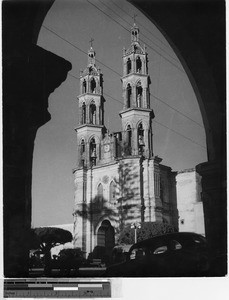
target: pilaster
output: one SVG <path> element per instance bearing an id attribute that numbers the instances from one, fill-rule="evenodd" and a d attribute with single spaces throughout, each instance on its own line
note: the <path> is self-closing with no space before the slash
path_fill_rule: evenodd
<path id="1" fill-rule="evenodd" d="M 224 166 L 218 161 L 211 161 L 213 162 L 208 162 L 197 165 L 196 168 L 197 172 L 202 176 L 202 197 L 204 213 L 206 238 L 208 242 L 211 256 L 212 256 L 213 264 L 212 268 L 213 276 L 224 276 L 227 272 L 227 212 L 226 189 L 226 174 L 221 170 L 224 170 Z"/>

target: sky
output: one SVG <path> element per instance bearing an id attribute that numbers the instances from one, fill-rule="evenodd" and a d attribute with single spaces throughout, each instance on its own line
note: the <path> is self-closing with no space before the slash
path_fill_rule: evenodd
<path id="1" fill-rule="evenodd" d="M 72 69 L 68 74 L 67 78 L 49 97 L 49 111 L 51 115 L 51 120 L 39 129 L 35 141 L 33 164 L 32 197 L 32 227 L 73 223 L 72 215 L 74 200 L 74 178 L 72 172 L 76 165 L 77 158 L 76 134 L 75 129 L 78 124 L 78 118 L 79 72 L 87 66 L 87 52 L 90 46 L 89 41 L 93 38 L 93 47 L 96 53 L 96 65 L 101 68 L 104 77 L 105 117 L 105 124 L 111 132 L 121 130 L 120 118 L 118 114 L 122 109 L 123 105 L 121 80 L 122 74 L 122 49 L 130 47 L 130 29 L 133 24 L 133 17 L 136 13 L 136 22 L 140 30 L 140 43 L 146 45 L 149 62 L 149 73 L 151 80 L 150 90 L 151 94 L 151 107 L 154 111 L 155 117 L 152 124 L 153 134 L 154 153 L 163 159 L 162 163 L 177 171 L 195 167 L 197 164 L 207 161 L 206 140 L 201 114 L 193 88 L 178 58 L 166 39 L 153 23 L 132 5 L 124 0 L 56 0 L 47 15 L 41 28 L 37 44 L 41 47 L 58 55 L 72 63 Z"/>

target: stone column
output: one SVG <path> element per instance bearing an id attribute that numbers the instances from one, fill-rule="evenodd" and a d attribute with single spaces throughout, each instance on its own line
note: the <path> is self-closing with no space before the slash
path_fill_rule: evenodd
<path id="1" fill-rule="evenodd" d="M 125 76 L 127 72 L 126 73 L 127 67 L 127 61 L 125 60 L 123 60 L 123 76 Z"/>
<path id="2" fill-rule="evenodd" d="M 136 61 L 134 53 L 132 56 L 132 72 L 135 73 L 136 73 Z"/>
<path id="3" fill-rule="evenodd" d="M 142 59 L 142 74 L 146 74 L 146 68 L 145 63 L 146 65 L 145 59 Z"/>
<path id="4" fill-rule="evenodd" d="M 147 108 L 147 91 L 146 93 L 147 88 L 143 88 L 143 102 L 142 100 L 143 105 L 142 103 L 143 107 L 142 105 L 143 108 Z"/>
<path id="5" fill-rule="evenodd" d="M 213 262 L 212 267 L 212 276 L 224 276 L 227 272 L 227 213 L 226 190 L 226 173 L 223 172 L 225 166 L 217 161 L 211 161 L 213 162 L 208 162 L 197 165 L 196 168 L 197 172 L 202 176 L 202 197 L 204 213 L 206 237 L 209 245 L 210 250 L 210 254 L 212 258 Z"/>
<path id="6" fill-rule="evenodd" d="M 144 128 L 144 144 L 145 142 L 144 151 L 144 155 L 147 157 L 149 157 L 149 142 L 148 140 L 149 130 Z"/>
<path id="7" fill-rule="evenodd" d="M 90 105 L 86 105 L 86 123 L 90 123 Z"/>
<path id="8" fill-rule="evenodd" d="M 82 109 L 82 106 L 79 106 L 78 118 L 79 120 L 78 121 L 79 125 L 83 123 Z"/>
<path id="9" fill-rule="evenodd" d="M 132 97 L 131 102 L 132 102 L 131 105 L 132 103 L 131 107 L 136 107 L 137 106 L 136 91 L 136 86 L 134 85 L 132 85 L 132 93 L 131 97 L 132 95 L 131 99 Z"/>
<path id="10" fill-rule="evenodd" d="M 127 107 L 127 103 L 126 105 L 127 101 L 127 88 L 126 90 L 123 86 L 123 90 L 121 91 L 123 91 L 122 96 L 123 94 L 123 100 L 124 104 L 123 109 L 125 110 Z"/>

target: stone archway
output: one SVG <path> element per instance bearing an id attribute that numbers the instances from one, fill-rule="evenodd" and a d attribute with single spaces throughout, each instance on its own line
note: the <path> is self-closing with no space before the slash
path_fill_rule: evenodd
<path id="1" fill-rule="evenodd" d="M 111 224 L 109 220 L 104 220 L 98 229 L 97 234 L 97 247 L 102 249 L 106 249 L 101 254 L 101 258 L 107 259 L 109 260 L 110 259 L 112 250 L 115 245 L 115 233 L 114 228 Z"/>

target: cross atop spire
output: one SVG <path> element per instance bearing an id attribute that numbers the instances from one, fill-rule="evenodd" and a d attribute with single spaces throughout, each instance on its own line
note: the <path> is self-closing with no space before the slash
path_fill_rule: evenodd
<path id="1" fill-rule="evenodd" d="M 91 40 L 89 42 L 91 45 L 91 49 L 92 47 L 92 46 L 94 39 L 92 37 Z"/>
<path id="2" fill-rule="evenodd" d="M 137 14 L 134 14 L 132 18 L 133 18 L 134 22 L 135 25 Z"/>

